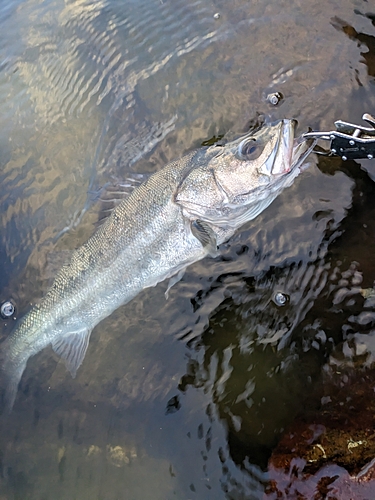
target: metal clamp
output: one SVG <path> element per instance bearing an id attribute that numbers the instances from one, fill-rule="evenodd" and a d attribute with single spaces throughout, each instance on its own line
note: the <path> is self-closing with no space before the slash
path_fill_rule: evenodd
<path id="1" fill-rule="evenodd" d="M 332 142 L 327 153 L 329 155 L 340 156 L 344 161 L 348 159 L 373 159 L 375 156 L 375 118 L 366 112 L 361 118 L 372 126 L 370 127 L 364 127 L 339 120 L 335 122 L 336 130 L 328 132 L 309 131 L 302 136 L 307 139 L 328 140 Z"/>

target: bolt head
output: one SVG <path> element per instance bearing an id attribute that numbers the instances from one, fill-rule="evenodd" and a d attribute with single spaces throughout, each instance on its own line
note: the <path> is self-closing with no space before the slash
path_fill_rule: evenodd
<path id="1" fill-rule="evenodd" d="M 10 301 L 5 301 L 0 307 L 0 314 L 3 319 L 6 319 L 10 317 L 14 314 L 15 310 L 15 308 L 12 302 Z"/>
<path id="2" fill-rule="evenodd" d="M 288 295 L 285 294 L 281 292 L 276 292 L 274 295 L 273 300 L 276 305 L 281 307 L 286 305 L 287 304 L 289 299 Z"/>
<path id="3" fill-rule="evenodd" d="M 274 106 L 275 106 L 281 101 L 283 97 L 281 93 L 279 92 L 274 92 L 276 93 L 272 93 L 268 94 L 267 99 L 268 102 Z"/>

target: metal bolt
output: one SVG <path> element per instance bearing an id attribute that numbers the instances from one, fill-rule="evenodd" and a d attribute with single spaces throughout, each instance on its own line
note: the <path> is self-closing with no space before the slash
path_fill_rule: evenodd
<path id="1" fill-rule="evenodd" d="M 347 157 L 346 156 L 342 156 L 342 160 L 345 161 L 347 160 Z"/>
<path id="2" fill-rule="evenodd" d="M 0 314 L 3 319 L 9 318 L 10 317 L 14 314 L 15 310 L 15 308 L 11 301 L 5 301 L 0 307 Z"/>
<path id="3" fill-rule="evenodd" d="M 353 146 L 355 145 L 355 141 L 354 140 L 350 140 L 349 143 L 352 147 Z"/>
<path id="4" fill-rule="evenodd" d="M 332 148 L 331 151 L 332 154 L 336 154 L 337 153 L 336 149 Z"/>
<path id="5" fill-rule="evenodd" d="M 334 140 L 335 139 L 335 135 L 331 134 L 330 137 L 331 140 Z"/>
<path id="6" fill-rule="evenodd" d="M 373 155 L 372 154 L 368 154 L 367 157 L 369 159 L 373 159 Z"/>
<path id="7" fill-rule="evenodd" d="M 281 101 L 283 97 L 281 93 L 280 92 L 276 92 L 274 93 L 268 94 L 267 99 L 268 102 L 274 106 L 275 106 Z"/>
<path id="8" fill-rule="evenodd" d="M 220 18 L 220 16 L 221 18 L 220 13 L 216 12 L 218 13 L 215 13 L 213 17 L 215 18 L 213 19 L 217 19 L 216 20 Z"/>
<path id="9" fill-rule="evenodd" d="M 276 292 L 273 298 L 274 303 L 279 306 L 284 306 L 287 304 L 289 297 L 285 294 L 281 292 Z"/>

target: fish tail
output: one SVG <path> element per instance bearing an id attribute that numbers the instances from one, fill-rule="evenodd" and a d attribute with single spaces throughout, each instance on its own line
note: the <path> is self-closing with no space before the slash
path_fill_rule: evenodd
<path id="1" fill-rule="evenodd" d="M 8 356 L 6 342 L 0 345 L 0 384 L 2 391 L 2 414 L 5 415 L 10 414 L 14 405 L 20 380 L 25 369 L 27 360 L 22 359 L 21 361 L 17 359 L 13 359 Z"/>

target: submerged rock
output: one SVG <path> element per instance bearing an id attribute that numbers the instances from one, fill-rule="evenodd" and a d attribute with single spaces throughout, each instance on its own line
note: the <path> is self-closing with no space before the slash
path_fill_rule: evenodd
<path id="1" fill-rule="evenodd" d="M 284 432 L 269 461 L 269 475 L 270 481 L 265 498 L 283 498 L 303 500 L 338 499 L 343 500 L 373 498 L 375 487 L 375 401 L 374 397 L 375 383 L 375 370 L 365 372 L 353 374 L 336 372 L 324 389 L 324 394 L 315 408 L 302 416 L 296 418 L 290 427 Z"/>

